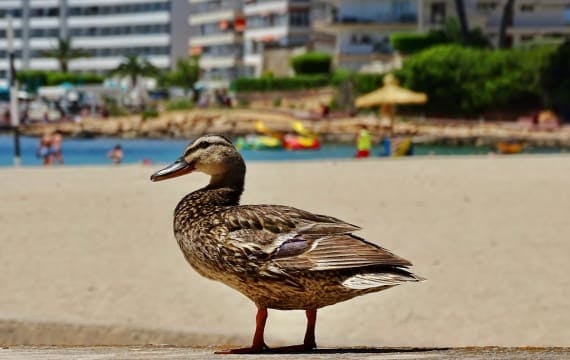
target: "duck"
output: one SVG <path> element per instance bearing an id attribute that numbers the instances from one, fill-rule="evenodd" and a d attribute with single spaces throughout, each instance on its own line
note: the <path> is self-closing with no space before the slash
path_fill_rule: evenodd
<path id="1" fill-rule="evenodd" d="M 211 177 L 207 185 L 184 196 L 175 208 L 173 226 L 174 236 L 186 260 L 195 271 L 206 278 L 224 283 L 249 298 L 257 306 L 256 327 L 251 346 L 220 351 L 222 353 L 260 353 L 266 351 L 310 351 L 317 348 L 315 336 L 317 310 L 359 296 L 384 290 L 409 282 L 418 282 L 425 279 L 410 272 L 411 262 L 354 234 L 361 228 L 331 216 L 316 214 L 289 206 L 279 205 L 240 205 L 240 198 L 244 190 L 246 163 L 230 139 L 221 135 L 204 135 L 189 143 L 180 157 L 171 164 L 151 175 L 151 181 L 156 182 L 200 171 Z M 269 309 L 284 310 L 305 310 L 307 324 L 303 344 L 271 349 L 265 344 L 264 331 Z"/>

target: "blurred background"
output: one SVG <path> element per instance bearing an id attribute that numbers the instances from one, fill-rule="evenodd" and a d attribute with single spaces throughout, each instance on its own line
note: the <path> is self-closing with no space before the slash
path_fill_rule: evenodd
<path id="1" fill-rule="evenodd" d="M 188 142 L 205 133 L 221 133 L 232 139 L 249 165 L 243 202 L 283 204 L 333 216 L 362 226 L 364 237 L 414 262 L 414 272 L 429 279 L 424 283 L 405 286 L 324 309 L 317 328 L 317 342 L 326 346 L 454 346 L 493 345 L 516 346 L 569 345 L 569 245 L 570 121 L 570 0 L 1 0 L 0 5 L 0 241 L 0 344 L 135 344 L 162 343 L 186 345 L 248 344 L 252 332 L 254 305 L 233 290 L 198 276 L 185 262 L 172 235 L 172 211 L 181 197 L 207 183 L 206 176 L 195 175 L 151 185 L 149 174 L 179 157 Z M 302 312 L 270 312 L 268 344 L 298 343 L 305 322 Z"/>

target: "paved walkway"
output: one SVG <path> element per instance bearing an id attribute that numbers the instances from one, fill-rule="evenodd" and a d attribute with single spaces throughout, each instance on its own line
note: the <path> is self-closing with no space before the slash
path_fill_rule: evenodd
<path id="1" fill-rule="evenodd" d="M 510 348 L 488 347 L 471 347 L 467 348 L 435 349 L 431 348 L 356 348 L 322 349 L 312 353 L 287 354 L 241 355 L 232 355 L 231 359 L 266 359 L 270 358 L 294 360 L 307 359 L 365 359 L 369 360 L 376 359 L 450 359 L 463 358 L 475 360 L 482 359 L 512 359 L 516 360 L 537 359 L 547 360 L 554 359 L 570 359 L 570 348 Z M 27 346 L 25 347 L 14 347 L 0 348 L 0 360 L 14 359 L 39 360 L 53 359 L 70 360 L 81 360 L 130 359 L 134 360 L 147 359 L 188 359 L 219 359 L 225 356 L 212 354 L 216 350 L 212 348 L 191 348 L 159 346 L 123 347 L 50 347 Z"/>

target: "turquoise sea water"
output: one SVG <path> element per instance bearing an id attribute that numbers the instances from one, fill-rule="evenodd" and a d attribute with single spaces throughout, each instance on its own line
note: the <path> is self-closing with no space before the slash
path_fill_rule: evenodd
<path id="1" fill-rule="evenodd" d="M 97 138 L 95 139 L 65 139 L 63 148 L 65 163 L 69 165 L 90 165 L 111 164 L 106 154 L 114 145 L 121 144 L 124 150 L 124 163 L 141 163 L 145 158 L 155 163 L 168 163 L 179 157 L 188 142 L 184 140 L 118 139 L 106 138 Z M 296 160 L 354 158 L 355 146 L 347 144 L 326 144 L 320 150 L 300 151 L 272 150 L 257 151 L 253 150 L 243 150 L 242 154 L 247 161 L 273 161 Z M 414 155 L 485 155 L 491 150 L 487 147 L 463 146 L 416 145 L 414 149 Z M 22 161 L 23 166 L 36 166 L 41 165 L 41 160 L 35 156 L 38 139 L 29 137 L 21 137 Z M 13 137 L 3 134 L 0 138 L 0 166 L 9 166 L 13 164 Z M 560 153 L 561 149 L 549 148 L 536 148 L 524 150 L 530 153 Z M 373 156 L 378 156 L 382 151 L 380 147 L 375 147 L 372 152 Z"/>

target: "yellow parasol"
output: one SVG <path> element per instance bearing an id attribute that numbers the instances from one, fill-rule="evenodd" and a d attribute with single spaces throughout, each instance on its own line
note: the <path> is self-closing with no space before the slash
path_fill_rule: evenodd
<path id="1" fill-rule="evenodd" d="M 400 87 L 397 79 L 391 74 L 387 74 L 384 78 L 384 86 L 379 89 L 357 98 L 355 102 L 356 107 L 362 108 L 365 107 L 381 106 L 381 114 L 390 117 L 390 133 L 392 130 L 392 120 L 394 113 L 393 105 L 400 104 L 423 104 L 427 102 L 427 95 L 424 93 L 419 93 Z"/>

